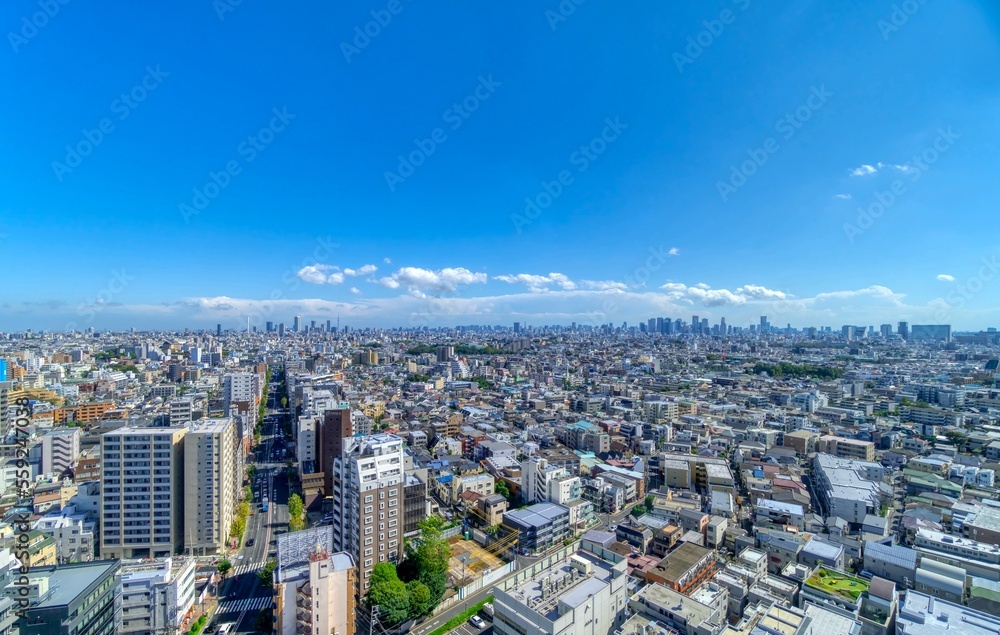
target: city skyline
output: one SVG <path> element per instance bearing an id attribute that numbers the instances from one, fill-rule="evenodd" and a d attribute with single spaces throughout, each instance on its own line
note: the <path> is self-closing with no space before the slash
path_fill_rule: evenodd
<path id="1" fill-rule="evenodd" d="M 87 16 L 63 6 L 40 27 L 31 23 L 39 5 L 17 2 L 0 10 L 9 32 L 5 67 L 12 91 L 35 97 L 2 105 L 8 153 L 0 161 L 0 246 L 19 274 L 6 276 L 0 298 L 0 331 L 240 327 L 250 315 L 277 322 L 296 314 L 373 327 L 513 323 L 636 323 L 654 315 L 695 315 L 749 325 L 763 313 L 780 326 L 944 322 L 966 331 L 996 326 L 1000 245 L 977 225 L 989 225 L 999 190 L 990 168 L 999 155 L 1000 11 L 983 1 L 949 9 L 926 3 L 907 13 L 891 2 L 831 7 L 775 7 L 729 0 L 707 6 L 667 7 L 647 2 L 621 7 L 566 3 L 543 7 L 438 7 L 407 3 L 314 8 L 292 14 L 279 7 L 225 1 L 193 7 L 96 8 Z M 961 46 L 927 47 L 928 41 L 961 42 Z"/>

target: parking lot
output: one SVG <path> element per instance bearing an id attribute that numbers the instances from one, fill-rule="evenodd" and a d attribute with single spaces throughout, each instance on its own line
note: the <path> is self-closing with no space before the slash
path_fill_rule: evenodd
<path id="1" fill-rule="evenodd" d="M 492 620 L 482 610 L 478 615 L 485 621 L 485 627 L 482 629 L 478 629 L 467 621 L 460 626 L 449 632 L 455 635 L 493 635 L 493 627 Z"/>

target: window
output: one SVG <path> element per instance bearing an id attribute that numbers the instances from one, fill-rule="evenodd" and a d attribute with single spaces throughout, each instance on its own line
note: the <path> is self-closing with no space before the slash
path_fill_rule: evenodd
<path id="1" fill-rule="evenodd" d="M 364 565 L 365 567 L 369 567 L 372 566 L 373 562 L 373 559 L 369 558 L 364 561 Z"/>
<path id="2" fill-rule="evenodd" d="M 392 496 L 397 496 L 398 494 L 398 489 L 392 489 L 389 491 L 389 495 Z"/>
<path id="3" fill-rule="evenodd" d="M 365 497 L 365 503 L 369 503 L 373 502 L 373 496 L 371 495 L 369 495 Z"/>
<path id="4" fill-rule="evenodd" d="M 373 506 L 370 505 L 365 507 L 364 513 L 368 514 L 373 512 Z"/>
<path id="5" fill-rule="evenodd" d="M 364 543 L 367 547 L 367 545 L 371 545 L 373 541 L 373 538 L 368 537 L 370 538 L 365 538 Z"/>
<path id="6" fill-rule="evenodd" d="M 371 548 L 369 548 L 364 551 L 364 555 L 367 556 L 368 556 L 372 555 L 373 551 L 373 549 Z"/>
<path id="7" fill-rule="evenodd" d="M 385 503 L 383 502 L 381 503 L 380 504 L 380 509 L 385 509 Z"/>
<path id="8" fill-rule="evenodd" d="M 365 530 L 364 534 L 367 536 L 367 535 L 371 535 L 373 532 L 373 528 L 371 527 L 366 527 Z"/>

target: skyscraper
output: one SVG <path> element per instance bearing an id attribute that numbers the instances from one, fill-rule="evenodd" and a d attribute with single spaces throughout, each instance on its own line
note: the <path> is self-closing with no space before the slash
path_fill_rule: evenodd
<path id="1" fill-rule="evenodd" d="M 293 322 L 293 332 L 299 333 L 300 329 L 300 316 L 295 316 Z"/>
<path id="2" fill-rule="evenodd" d="M 283 322 L 278 324 L 278 331 L 279 337 L 283 337 L 285 333 L 285 325 Z"/>
<path id="3" fill-rule="evenodd" d="M 727 334 L 727 327 L 725 318 L 721 316 L 720 320 L 719 331 L 720 336 L 725 337 Z"/>
<path id="4" fill-rule="evenodd" d="M 900 321 L 898 324 L 898 333 L 901 338 L 905 340 L 909 340 L 909 327 L 908 322 L 904 321 Z"/>
<path id="5" fill-rule="evenodd" d="M 222 326 L 220 322 L 217 326 L 216 333 L 217 337 L 221 337 L 222 333 Z"/>
<path id="6" fill-rule="evenodd" d="M 514 322 L 513 325 L 513 330 L 515 334 L 520 333 L 520 323 L 518 322 Z"/>

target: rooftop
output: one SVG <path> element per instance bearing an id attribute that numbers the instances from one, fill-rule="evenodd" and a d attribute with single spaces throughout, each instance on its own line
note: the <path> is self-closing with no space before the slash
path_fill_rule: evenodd
<path id="1" fill-rule="evenodd" d="M 996 635 L 1000 630 L 1000 618 L 956 604 L 937 599 L 909 589 L 906 593 L 897 618 L 897 632 L 901 635 L 937 635 L 949 631 L 966 635 Z"/>
<path id="2" fill-rule="evenodd" d="M 581 550 L 575 554 L 556 563 L 552 566 L 521 582 L 516 586 L 507 591 L 507 595 L 550 621 L 555 621 L 563 611 L 558 610 L 560 605 L 575 608 L 585 603 L 588 599 L 606 586 L 612 578 L 614 569 L 612 564 L 589 552 Z M 590 576 L 582 571 L 589 564 Z"/>
<path id="3" fill-rule="evenodd" d="M 673 551 L 663 558 L 653 571 L 664 579 L 670 581 L 677 581 L 691 568 L 707 555 L 713 554 L 712 550 L 704 548 L 690 542 L 684 542 Z"/>
<path id="4" fill-rule="evenodd" d="M 821 567 L 805 582 L 808 586 L 834 596 L 838 596 L 853 603 L 858 601 L 861 594 L 869 590 L 869 583 L 863 579 Z"/>

